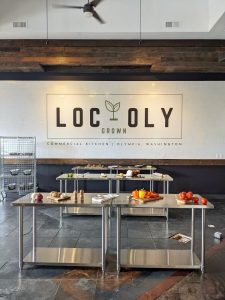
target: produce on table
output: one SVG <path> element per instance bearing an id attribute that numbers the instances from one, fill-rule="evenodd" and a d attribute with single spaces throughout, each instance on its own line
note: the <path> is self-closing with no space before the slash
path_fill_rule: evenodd
<path id="1" fill-rule="evenodd" d="M 201 197 L 201 202 L 203 205 L 207 205 L 208 200 L 207 199 L 203 197 L 202 199 Z"/>
<path id="2" fill-rule="evenodd" d="M 134 198 L 138 198 L 139 196 L 139 190 L 135 190 L 133 191 L 132 192 L 132 197 Z"/>
<path id="3" fill-rule="evenodd" d="M 198 204 L 199 202 L 199 197 L 193 197 L 194 204 Z"/>
<path id="4" fill-rule="evenodd" d="M 143 189 L 139 190 L 139 198 L 141 199 L 145 197 L 146 193 L 147 192 Z"/>
<path id="5" fill-rule="evenodd" d="M 137 189 L 132 191 L 132 197 L 136 199 L 151 199 L 158 198 L 159 196 L 159 194 L 153 191 L 149 191 L 144 189 L 139 190 Z"/>
<path id="6" fill-rule="evenodd" d="M 198 204 L 199 202 L 199 198 L 200 197 L 194 196 L 192 191 L 188 191 L 188 192 L 183 191 L 179 193 L 178 196 L 178 202 L 185 203 L 183 204 L 187 203 L 191 203 Z"/>
<path id="7" fill-rule="evenodd" d="M 43 195 L 40 193 L 35 193 L 34 197 L 34 201 L 37 203 L 42 203 L 43 201 Z"/>

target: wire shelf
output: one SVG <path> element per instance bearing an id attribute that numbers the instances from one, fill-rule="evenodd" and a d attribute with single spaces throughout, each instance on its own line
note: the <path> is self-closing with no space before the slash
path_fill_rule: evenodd
<path id="1" fill-rule="evenodd" d="M 5 137 L 1 136 L 0 139 L 0 192 L 17 192 L 20 196 L 36 190 L 36 137 Z"/>

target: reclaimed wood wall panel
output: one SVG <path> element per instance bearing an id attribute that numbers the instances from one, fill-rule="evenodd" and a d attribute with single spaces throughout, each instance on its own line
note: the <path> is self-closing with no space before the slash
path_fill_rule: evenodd
<path id="1" fill-rule="evenodd" d="M 95 66 L 99 67 L 103 66 L 132 66 L 141 65 L 151 67 L 151 72 L 174 73 L 184 72 L 207 73 L 225 73 L 225 61 L 220 58 L 225 56 L 225 40 L 145 40 L 140 42 L 136 40 L 34 40 L 0 40 L 0 72 L 10 71 L 11 72 L 46 72 L 42 65 L 74 66 L 74 69 L 84 65 L 88 70 L 88 66 Z"/>
<path id="2" fill-rule="evenodd" d="M 37 164 L 40 165 L 83 165 L 92 164 L 115 165 L 130 165 L 143 164 L 157 166 L 159 165 L 164 166 L 175 166 L 173 165 L 180 166 L 225 166 L 225 160 L 223 159 L 218 160 L 214 159 L 210 160 L 211 159 L 103 159 L 62 159 L 64 158 L 58 159 L 48 159 L 40 158 L 38 159 L 37 160 Z"/>

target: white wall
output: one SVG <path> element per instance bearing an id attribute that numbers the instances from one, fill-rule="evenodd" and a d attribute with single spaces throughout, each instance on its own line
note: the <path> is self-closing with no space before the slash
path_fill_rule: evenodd
<path id="1" fill-rule="evenodd" d="M 22 0 L 18 1 L 12 0 L 1 0 L 0 5 L 1 3 L 0 16 L 0 39 L 23 39 L 30 38 L 37 39 L 46 38 L 46 0 Z M 27 28 L 13 28 L 13 22 L 27 22 Z"/>
<path id="2" fill-rule="evenodd" d="M 225 127 L 224 123 L 225 101 L 225 82 L 98 82 L 94 81 L 90 82 L 80 82 L 54 81 L 46 82 L 31 81 L 27 82 L 21 81 L 0 81 L 0 135 L 21 136 L 37 136 L 37 157 L 42 158 L 153 158 L 199 158 L 212 159 L 225 157 Z M 107 99 L 112 99 L 111 94 L 118 94 L 117 98 L 123 105 L 123 94 L 165 94 L 183 94 L 182 122 L 182 139 L 177 138 L 171 139 L 164 138 L 158 139 L 153 139 L 149 136 L 139 139 L 120 139 L 120 137 L 114 139 L 110 139 L 110 135 L 101 140 L 91 139 L 87 140 L 83 139 L 76 139 L 76 133 L 74 133 L 74 139 L 47 139 L 47 122 L 46 99 L 46 94 L 90 94 L 90 100 L 93 94 L 101 94 L 106 95 Z M 132 104 L 133 107 L 138 106 L 138 95 L 132 99 L 136 99 Z M 65 145 L 55 145 L 55 143 L 65 143 Z M 79 96 L 75 97 L 75 105 L 78 98 L 79 101 Z M 94 100 L 92 104 L 97 104 Z M 150 104 L 146 101 L 146 105 Z"/>
<path id="3" fill-rule="evenodd" d="M 221 16 L 224 14 L 225 10 L 225 1 L 223 0 L 209 0 L 209 30 L 211 30 L 213 26 L 217 23 Z"/>
<path id="4" fill-rule="evenodd" d="M 82 10 L 71 9 L 55 8 L 53 4 L 78 5 L 83 5 L 86 1 L 80 0 L 48 0 L 48 35 L 49 39 L 139 39 L 141 30 L 143 39 L 166 39 L 211 38 L 224 38 L 224 28 L 217 28 L 214 32 L 208 33 L 225 11 L 225 4 L 224 0 L 144 0 L 105 0 L 97 6 L 97 11 L 107 23 L 103 25 L 99 24 L 94 18 L 87 18 L 83 15 Z M 1 0 L 0 19 L 0 39 L 45 39 L 47 35 L 46 0 Z M 27 21 L 28 28 L 13 28 L 12 21 Z M 165 28 L 165 21 L 178 21 L 180 24 L 178 28 Z M 141 4 L 141 29 L 140 26 L 140 2 Z"/>
<path id="5" fill-rule="evenodd" d="M 146 32 L 203 32 L 208 31 L 208 6 L 207 0 L 169 0 L 171 1 L 163 0 L 142 0 L 142 31 Z M 179 27 L 175 28 L 165 28 L 165 21 L 179 21 Z"/>

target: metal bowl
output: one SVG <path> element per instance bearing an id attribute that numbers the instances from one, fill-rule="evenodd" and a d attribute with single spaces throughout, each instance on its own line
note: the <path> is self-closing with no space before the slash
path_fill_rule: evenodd
<path id="1" fill-rule="evenodd" d="M 26 188 L 25 184 L 20 184 L 19 189 L 22 190 L 26 190 Z"/>
<path id="2" fill-rule="evenodd" d="M 18 175 L 20 170 L 18 169 L 11 169 L 10 172 L 10 174 L 14 176 L 17 175 Z"/>
<path id="3" fill-rule="evenodd" d="M 25 169 L 27 170 L 23 170 L 24 175 L 31 175 L 32 171 L 31 169 Z"/>
<path id="4" fill-rule="evenodd" d="M 16 188 L 16 183 L 10 183 L 12 184 L 8 184 L 8 190 L 15 190 Z"/>
<path id="5" fill-rule="evenodd" d="M 31 189 L 33 189 L 34 185 L 32 182 L 29 182 L 27 185 L 28 190 Z"/>

